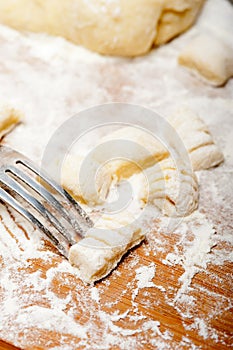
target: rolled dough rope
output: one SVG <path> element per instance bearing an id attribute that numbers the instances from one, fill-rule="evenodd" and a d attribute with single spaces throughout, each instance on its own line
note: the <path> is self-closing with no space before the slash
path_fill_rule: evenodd
<path id="1" fill-rule="evenodd" d="M 193 24 L 205 0 L 112 0 L 114 1 L 103 0 L 0 0 L 0 22 L 20 30 L 24 30 L 38 32 L 45 32 L 54 35 L 62 36 L 76 43 L 103 54 L 129 56 L 135 56 L 143 54 L 149 51 L 154 44 L 163 44 L 185 30 Z"/>
<path id="2" fill-rule="evenodd" d="M 81 202 L 85 204 L 93 205 L 102 203 L 107 196 L 110 186 L 112 185 L 113 177 L 112 173 L 105 167 L 100 170 L 95 178 L 95 187 L 92 186 L 93 179 L 94 178 L 88 175 L 92 172 L 92 169 L 85 169 L 87 176 L 81 180 L 79 175 L 82 164 L 84 158 L 80 156 L 68 155 L 63 164 L 62 168 L 61 181 L 62 185 L 76 200 Z M 94 166 L 100 166 L 100 163 L 97 163 L 93 158 L 92 160 L 93 171 L 95 172 Z"/>
<path id="3" fill-rule="evenodd" d="M 153 166 L 169 157 L 169 152 L 161 143 L 148 133 L 140 129 L 129 127 L 124 127 L 112 133 L 107 137 L 103 137 L 99 142 L 99 144 L 113 140 L 126 140 L 134 142 L 149 151 L 146 157 L 140 153 L 136 147 L 131 149 L 128 159 L 133 160 L 135 163 L 124 160 L 117 160 L 104 167 L 102 167 L 96 178 L 95 188 L 89 183 L 93 181 L 93 177 L 85 178 L 80 185 L 78 176 L 81 162 L 80 157 L 73 156 L 64 162 L 64 167 L 62 171 L 62 186 L 77 199 L 88 204 L 94 205 L 103 203 L 113 182 L 119 182 L 121 179 L 128 178 L 144 169 L 152 167 L 152 169 L 148 170 L 150 180 L 151 182 L 153 177 Z M 216 166 L 222 162 L 224 158 L 222 153 L 215 144 L 211 135 L 205 123 L 192 111 L 186 108 L 182 108 L 176 112 L 173 116 L 168 119 L 176 130 L 189 154 L 193 170 L 207 169 L 211 167 Z M 100 157 L 93 157 L 91 164 L 101 166 L 105 159 Z M 196 207 L 190 203 L 190 212 Z M 157 168 L 154 168 L 156 179 Z M 193 180 L 194 174 L 189 174 Z M 134 166 L 136 162 L 139 166 Z M 90 173 L 91 169 L 86 173 Z"/>
<path id="4" fill-rule="evenodd" d="M 15 127 L 20 121 L 22 117 L 22 114 L 17 110 L 13 108 L 6 106 L 4 107 L 0 107 L 0 138 L 1 138 Z"/>
<path id="5" fill-rule="evenodd" d="M 69 156 L 65 159 L 62 170 L 62 185 L 73 197 L 82 202 L 94 205 L 103 203 L 109 191 L 110 186 L 114 181 L 118 181 L 123 178 L 128 178 L 135 173 L 140 172 L 142 168 L 146 168 L 154 164 L 160 160 L 168 157 L 168 152 L 160 142 L 147 132 L 133 127 L 127 127 L 116 130 L 106 137 L 101 138 L 97 144 L 107 144 L 103 152 L 94 152 L 91 157 L 90 168 L 84 170 L 87 175 L 82 181 L 79 176 L 80 169 L 82 165 L 83 157 Z M 100 166 L 106 162 L 106 154 L 111 154 L 111 145 L 107 143 L 116 140 L 122 140 L 120 139 L 130 141 L 132 146 L 127 153 L 127 157 L 130 161 L 122 159 L 111 162 L 102 167 L 95 178 L 95 188 L 92 184 L 94 177 L 90 175 L 97 165 Z M 141 147 L 146 150 L 144 154 L 141 153 L 137 146 Z M 124 153 L 124 150 L 122 150 L 122 157 Z M 119 148 L 121 145 L 119 141 Z"/>
<path id="6" fill-rule="evenodd" d="M 126 151 L 127 159 L 131 160 L 132 162 L 125 160 L 114 161 L 108 168 L 111 172 L 115 174 L 118 179 L 131 177 L 131 175 L 144 169 L 148 167 L 169 156 L 169 152 L 168 151 L 159 140 L 158 140 L 151 134 L 145 130 L 135 127 L 128 126 L 130 127 L 124 127 L 113 132 L 107 136 L 100 139 L 99 144 L 104 144 L 105 142 L 107 146 L 109 141 L 118 140 L 125 140 L 130 143 L 128 144 L 129 151 Z M 104 161 L 104 158 L 99 157 L 98 161 L 100 162 Z M 126 153 L 125 152 L 124 148 L 125 146 L 123 142 L 123 144 L 122 154 Z M 119 142 L 119 149 L 121 146 L 121 142 Z M 145 152 L 142 150 L 145 149 Z"/>
<path id="7" fill-rule="evenodd" d="M 228 0 L 212 0 L 207 2 L 195 28 L 198 34 L 192 39 L 190 41 L 180 54 L 178 59 L 179 63 L 196 73 L 205 80 L 205 81 L 214 86 L 220 86 L 226 83 L 233 75 L 233 43 L 232 39 L 233 33 L 232 25 L 233 21 L 233 7 Z"/>
<path id="8" fill-rule="evenodd" d="M 70 248 L 69 256 L 69 260 L 71 264 L 78 268 L 82 280 L 87 283 L 92 283 L 108 275 L 117 265 L 127 251 L 131 248 L 137 245 L 144 239 L 145 235 L 140 228 L 136 227 L 133 223 L 133 217 L 129 214 L 125 214 L 124 216 L 118 215 L 117 217 L 103 216 L 100 221 L 95 224 L 95 227 L 89 231 L 85 238 Z M 98 228 L 103 228 L 108 231 L 99 231 Z M 125 226 L 130 223 L 129 227 Z"/>

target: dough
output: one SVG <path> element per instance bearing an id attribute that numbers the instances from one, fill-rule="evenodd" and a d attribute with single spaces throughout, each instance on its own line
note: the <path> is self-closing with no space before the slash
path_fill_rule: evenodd
<path id="1" fill-rule="evenodd" d="M 143 54 L 149 51 L 154 44 L 160 44 L 164 43 L 185 30 L 192 25 L 195 20 L 204 0 L 99 0 L 0 0 L 0 21 L 5 24 L 20 30 L 26 30 L 38 32 L 45 32 L 50 34 L 63 36 L 69 40 L 103 54 L 129 56 L 135 56 Z"/>
<path id="2" fill-rule="evenodd" d="M 21 113 L 13 108 L 7 107 L 8 106 L 4 107 L 1 107 L 0 110 L 0 138 L 1 138 L 15 127 L 16 123 L 17 125 L 21 119 L 22 116 Z"/>
<path id="3" fill-rule="evenodd" d="M 117 265 L 127 251 L 141 242 L 145 237 L 145 232 L 136 224 L 134 216 L 126 211 L 111 215 L 103 215 L 93 228 L 89 230 L 84 239 L 70 248 L 69 255 L 69 260 L 72 265 L 78 268 L 82 280 L 87 283 L 92 283 L 108 275 Z M 153 201 L 166 215 L 173 216 L 178 216 L 190 214 L 197 207 L 198 201 L 198 189 L 196 177 L 193 173 L 183 173 L 180 179 L 177 174 L 175 165 L 171 158 L 160 161 L 156 166 L 148 168 L 145 172 L 150 184 L 150 194 Z M 145 204 L 147 200 L 146 191 L 141 190 L 139 199 L 143 200 Z M 180 192 L 180 181 L 182 181 L 182 192 Z M 146 190 L 146 184 L 144 187 L 142 182 L 141 188 Z M 179 163 L 179 168 L 183 165 Z M 140 173 L 135 176 L 140 176 Z M 105 230 L 98 230 L 100 228 Z"/>
<path id="4" fill-rule="evenodd" d="M 199 170 L 208 169 L 215 166 L 219 165 L 224 159 L 223 155 L 222 153 L 214 142 L 213 138 L 208 128 L 204 122 L 191 110 L 187 108 L 181 108 L 171 117 L 169 119 L 170 123 L 172 124 L 178 133 L 188 151 L 194 171 Z"/>
<path id="5" fill-rule="evenodd" d="M 190 37 L 188 45 L 184 48 L 179 56 L 179 63 L 190 69 L 204 79 L 205 81 L 214 86 L 220 86 L 226 83 L 229 78 L 233 76 L 233 43 L 232 36 L 233 32 L 232 28 L 233 16 L 233 5 L 228 1 L 211 0 L 207 2 L 199 18 L 194 30 L 190 31 L 189 36 Z"/>
<path id="6" fill-rule="evenodd" d="M 121 214 L 115 217 L 104 216 L 98 221 L 94 228 L 89 231 L 84 239 L 70 248 L 69 255 L 69 260 L 71 264 L 77 267 L 80 273 L 80 276 L 84 282 L 91 283 L 96 281 L 108 275 L 117 265 L 125 253 L 131 248 L 138 244 L 144 239 L 145 235 L 140 228 L 134 226 L 132 214 L 125 214 L 122 216 Z M 98 230 L 98 228 L 105 228 L 106 230 Z"/>
<path id="7" fill-rule="evenodd" d="M 206 81 L 212 85 L 216 86 L 220 86 L 226 83 L 233 75 L 233 49 L 228 45 L 221 40 L 217 38 L 213 35 L 207 34 L 201 34 L 189 43 L 190 44 L 183 50 L 179 56 L 179 63 L 184 66 L 188 68 L 201 75 Z"/>
<path id="8" fill-rule="evenodd" d="M 103 204 L 109 192 L 111 185 L 140 172 L 143 169 L 148 169 L 148 177 L 153 184 L 153 171 L 154 173 L 155 181 L 158 171 L 157 165 L 153 168 L 155 164 L 163 165 L 168 163 L 157 163 L 169 158 L 169 154 L 167 150 L 163 145 L 147 132 L 133 127 L 124 127 L 99 140 L 98 144 L 102 144 L 114 140 L 124 140 L 131 141 L 133 147 L 125 152 L 125 146 L 119 142 L 119 147 L 122 146 L 122 155 L 126 155 L 132 161 L 128 161 L 123 159 L 112 162 L 103 167 L 100 166 L 106 161 L 104 151 L 97 154 L 93 153 L 89 169 L 84 170 L 87 175 L 80 183 L 79 174 L 82 158 L 75 156 L 68 157 L 65 161 L 62 171 L 62 185 L 73 197 L 82 202 L 91 205 Z M 222 153 L 215 144 L 211 135 L 206 125 L 194 112 L 187 108 L 181 108 L 171 117 L 167 119 L 176 130 L 189 154 L 193 170 L 207 169 L 216 166 L 222 162 L 224 158 Z M 194 189 L 193 196 L 194 200 L 189 202 L 186 213 L 189 213 L 195 209 L 196 204 L 196 193 Z M 191 180 L 192 188 L 195 189 L 196 185 L 194 174 L 187 174 Z M 171 176 L 171 181 L 168 182 L 169 186 L 173 183 L 175 176 L 175 171 Z M 137 146 L 138 145 L 148 151 L 146 153 L 140 152 Z M 169 216 L 171 211 L 164 209 L 166 214 Z M 95 178 L 97 167 L 101 167 Z M 108 152 L 110 147 L 106 147 L 106 152 Z M 177 210 L 177 214 L 182 212 L 182 210 Z M 175 207 L 181 207 L 177 203 Z M 166 209 L 170 206 L 166 204 Z"/>
<path id="9" fill-rule="evenodd" d="M 136 172 L 140 172 L 141 170 L 146 168 L 169 156 L 169 153 L 165 147 L 149 132 L 140 128 L 128 126 L 117 130 L 113 132 L 107 136 L 102 138 L 99 142 L 99 144 L 102 144 L 110 142 L 114 140 L 119 140 L 117 147 L 121 156 L 130 160 L 121 160 L 110 163 L 108 168 L 111 172 L 115 174 L 118 179 L 127 178 Z M 102 162 L 106 159 L 99 157 L 97 162 Z M 125 144 L 124 141 L 129 142 L 129 144 Z M 109 150 L 110 156 L 111 154 Z"/>
<path id="10" fill-rule="evenodd" d="M 107 196 L 108 192 L 113 180 L 113 175 L 106 167 L 101 169 L 96 176 L 96 167 L 98 167 L 102 164 L 99 164 L 93 158 L 89 169 L 85 169 L 86 177 L 82 179 L 79 175 L 82 164 L 84 158 L 80 156 L 68 155 L 64 162 L 62 167 L 61 182 L 62 185 L 76 200 L 85 204 L 94 205 L 103 203 Z M 95 182 L 93 185 L 93 178 Z M 90 175 L 93 174 L 93 177 Z"/>
<path id="11" fill-rule="evenodd" d="M 192 171 L 184 170 L 181 171 L 184 167 L 181 160 L 178 165 L 170 157 L 145 170 L 145 179 L 147 179 L 149 186 L 149 201 L 153 202 L 162 212 L 164 214 L 170 217 L 183 216 L 189 215 L 198 207 L 198 196 L 199 196 L 197 179 L 195 175 Z M 144 189 L 141 194 L 141 198 L 145 204 L 147 201 L 148 194 L 145 190 L 147 188 L 146 183 L 143 187 Z"/>
<path id="12" fill-rule="evenodd" d="M 146 168 L 167 157 L 168 157 L 168 152 L 161 143 L 156 140 L 156 138 L 141 129 L 130 127 L 125 127 L 112 132 L 109 136 L 103 137 L 97 142 L 97 145 L 105 145 L 103 152 L 93 152 L 88 169 L 85 165 L 85 178 L 81 179 L 79 175 L 82 164 L 83 158 L 78 156 L 68 156 L 65 160 L 62 169 L 62 186 L 76 199 L 82 202 L 91 205 L 101 204 L 105 201 L 111 185 L 123 178 L 128 178 L 132 175 L 141 171 L 141 168 Z M 131 161 L 122 159 L 113 161 L 108 163 L 103 167 L 101 167 L 106 161 L 112 159 L 111 145 L 107 144 L 113 140 L 125 140 L 130 143 L 128 148 L 120 141 L 117 146 L 119 155 Z M 100 171 L 95 170 L 100 167 Z M 93 187 L 93 181 L 95 181 L 95 185 Z"/>
<path id="13" fill-rule="evenodd" d="M 164 8 L 158 23 L 157 34 L 155 38 L 155 44 L 159 45 L 163 44 L 167 42 L 177 35 L 181 33 L 187 29 L 193 24 L 194 20 L 197 16 L 204 1 L 194 0 L 188 0 L 184 1 L 180 0 L 166 0 Z"/>

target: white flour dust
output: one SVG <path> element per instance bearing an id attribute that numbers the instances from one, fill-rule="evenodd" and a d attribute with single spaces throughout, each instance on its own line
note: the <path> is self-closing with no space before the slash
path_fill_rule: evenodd
<path id="1" fill-rule="evenodd" d="M 43 348 L 54 350 L 93 349 L 143 349 L 201 349 L 208 342 L 212 348 L 228 348 L 229 334 L 219 329 L 216 322 L 233 307 L 231 289 L 233 256 L 232 251 L 232 190 L 233 144 L 232 139 L 233 79 L 225 87 L 217 89 L 207 86 L 177 65 L 177 55 L 194 35 L 199 23 L 195 28 L 168 44 L 153 51 L 149 55 L 131 60 L 101 56 L 71 44 L 60 38 L 52 38 L 46 35 L 22 34 L 0 25 L 0 87 L 1 103 L 7 103 L 23 111 L 25 115 L 25 121 L 4 139 L 4 143 L 24 153 L 35 161 L 39 162 L 48 141 L 53 133 L 66 119 L 87 107 L 107 102 L 118 101 L 140 104 L 155 109 L 166 117 L 179 106 L 185 104 L 199 114 L 210 128 L 215 140 L 224 153 L 225 161 L 221 167 L 198 173 L 200 188 L 200 209 L 189 217 L 183 220 L 172 234 L 167 232 L 168 219 L 164 217 L 154 222 L 145 242 L 128 254 L 110 276 L 94 286 L 85 286 L 81 281 L 76 270 L 43 240 L 43 235 L 17 215 L 0 203 L 0 338 L 26 349 Z M 202 27 L 205 18 L 208 26 L 208 14 L 204 11 L 201 19 Z M 213 5 L 220 8 L 223 0 L 216 0 Z M 179 339 L 176 332 L 179 328 Z"/>

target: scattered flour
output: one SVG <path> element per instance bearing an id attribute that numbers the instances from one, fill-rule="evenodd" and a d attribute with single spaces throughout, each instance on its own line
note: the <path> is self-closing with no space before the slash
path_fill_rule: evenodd
<path id="1" fill-rule="evenodd" d="M 198 332 L 201 337 L 203 337 L 203 339 L 207 339 L 209 335 L 208 328 L 205 323 L 203 319 L 197 318 L 195 320 L 195 325 L 199 330 L 199 332 Z"/>
<path id="2" fill-rule="evenodd" d="M 92 287 L 90 291 L 91 293 L 91 298 L 98 303 L 100 302 L 100 298 L 98 289 L 96 287 Z"/>
<path id="3" fill-rule="evenodd" d="M 233 165 L 232 148 L 232 120 L 233 80 L 222 89 L 214 89 L 191 77 L 176 64 L 176 58 L 180 49 L 188 43 L 194 32 L 189 32 L 145 57 L 140 57 L 134 60 L 104 57 L 75 46 L 59 38 L 53 38 L 43 35 L 24 35 L 0 25 L 0 91 L 1 99 L 22 110 L 25 115 L 25 124 L 19 126 L 3 141 L 38 162 L 49 139 L 58 126 L 67 118 L 85 108 L 94 105 L 114 101 L 123 101 L 145 105 L 167 115 L 179 105 L 185 103 L 198 112 L 208 125 L 225 154 L 226 162 L 221 168 L 198 174 L 200 185 L 200 209 L 190 217 L 182 221 L 171 235 L 167 218 L 161 218 L 160 222 L 154 222 L 155 230 L 148 233 L 147 240 L 140 248 L 145 260 L 134 250 L 123 263 L 128 276 L 123 276 L 120 268 L 107 279 L 93 287 L 85 287 L 79 279 L 77 271 L 46 245 L 40 232 L 16 215 L 13 222 L 11 210 L 0 204 L 0 338 L 26 349 L 43 348 L 53 350 L 94 349 L 140 349 L 141 345 L 156 349 L 199 349 L 188 332 L 193 331 L 204 344 L 208 341 L 216 348 L 227 343 L 227 336 L 214 327 L 211 321 L 233 307 L 231 298 L 194 282 L 199 273 L 205 273 L 206 278 L 211 278 L 211 284 L 222 285 L 217 271 L 209 270 L 209 266 L 223 267 L 233 262 L 232 245 L 232 169 Z M 178 342 L 173 331 L 156 312 L 157 318 L 149 314 L 150 309 L 156 311 L 163 299 L 168 308 L 178 314 L 182 321 L 180 325 L 187 334 Z M 197 314 L 196 307 L 201 308 L 202 295 L 211 300 L 213 307 L 209 315 Z M 57 344 L 53 344 L 40 336 L 44 332 L 56 334 Z M 179 289 L 173 279 L 173 269 L 180 269 Z M 120 276 L 126 281 L 120 292 L 114 289 Z M 169 271 L 169 278 L 160 276 L 159 269 L 160 264 Z M 152 293 L 158 293 L 157 301 L 149 298 Z M 229 271 L 225 284 L 232 278 Z M 63 288 L 63 295 L 58 290 L 61 284 Z M 121 303 L 123 295 L 127 303 Z M 223 0 L 218 0 L 219 7 Z"/>
<path id="4" fill-rule="evenodd" d="M 136 269 L 136 274 L 137 288 L 135 288 L 133 292 L 132 299 L 134 300 L 137 295 L 138 295 L 139 289 L 146 288 L 150 288 L 155 286 L 155 285 L 152 281 L 155 275 L 155 272 L 156 268 L 154 263 L 152 263 L 148 266 L 143 266 Z"/>

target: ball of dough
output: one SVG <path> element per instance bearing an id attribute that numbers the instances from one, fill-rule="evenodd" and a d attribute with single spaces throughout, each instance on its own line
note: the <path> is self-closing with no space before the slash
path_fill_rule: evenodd
<path id="1" fill-rule="evenodd" d="M 155 39 L 155 44 L 158 45 L 164 44 L 170 40 L 190 27 L 194 22 L 204 2 L 205 1 L 199 0 L 164 0 L 165 5 L 164 6 L 163 11 L 160 17 L 157 29 L 157 33 Z"/>
<path id="2" fill-rule="evenodd" d="M 69 40 L 103 54 L 111 55 L 130 56 L 135 56 L 144 54 L 149 51 L 154 44 L 161 44 L 166 42 L 188 28 L 195 20 L 204 0 L 93 0 L 0 0 L 0 22 L 20 30 L 26 30 L 38 32 L 45 32 L 50 34 L 63 36 Z"/>

